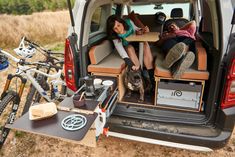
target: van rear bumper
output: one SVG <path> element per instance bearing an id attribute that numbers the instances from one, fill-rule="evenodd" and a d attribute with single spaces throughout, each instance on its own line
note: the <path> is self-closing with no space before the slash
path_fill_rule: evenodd
<path id="1" fill-rule="evenodd" d="M 183 134 L 159 131 L 149 129 L 133 127 L 131 126 L 122 125 L 115 123 L 109 122 L 107 126 L 109 127 L 110 134 L 107 135 L 134 140 L 139 139 L 136 141 L 149 142 L 147 143 L 158 144 L 172 147 L 176 147 L 186 149 L 190 149 L 191 146 L 191 150 L 208 151 L 215 149 L 218 149 L 224 147 L 228 141 L 231 135 L 231 131 L 220 131 L 218 135 L 216 136 L 202 136 L 186 134 Z"/>
<path id="2" fill-rule="evenodd" d="M 117 136 L 121 135 L 129 139 L 132 136 L 136 138 L 145 138 L 147 139 L 165 141 L 173 143 L 173 147 L 177 144 L 183 144 L 193 146 L 198 146 L 207 148 L 212 149 L 218 149 L 224 147 L 230 138 L 234 128 L 235 114 L 235 107 L 233 107 L 226 109 L 218 111 L 216 122 L 211 123 L 207 126 L 206 123 L 192 124 L 188 120 L 198 120 L 198 122 L 205 119 L 202 114 L 187 114 L 171 113 L 145 108 L 141 108 L 136 106 L 132 107 L 133 106 L 126 107 L 120 104 L 116 108 L 113 114 L 109 119 L 106 126 L 109 127 L 109 131 L 113 133 L 113 134 L 109 136 Z M 177 115 L 176 120 L 180 118 L 183 121 L 172 121 L 172 115 Z M 149 142 L 157 144 L 161 142 Z M 188 118 L 182 118 L 186 116 Z"/>
<path id="3" fill-rule="evenodd" d="M 186 149 L 190 150 L 199 151 L 208 152 L 213 151 L 213 150 L 207 147 L 198 146 L 186 144 L 184 144 L 173 142 L 166 141 L 160 140 L 158 140 L 147 138 L 136 136 L 124 134 L 109 131 L 107 135 L 107 136 L 111 136 L 121 138 L 135 141 L 148 143 L 153 144 L 165 146 L 170 147 L 178 148 L 182 149 Z"/>

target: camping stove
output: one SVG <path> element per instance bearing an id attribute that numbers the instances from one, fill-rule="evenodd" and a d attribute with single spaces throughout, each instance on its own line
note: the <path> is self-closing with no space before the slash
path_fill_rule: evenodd
<path id="1" fill-rule="evenodd" d="M 101 104 L 103 103 L 108 96 L 110 96 L 111 92 L 111 87 L 109 86 L 103 86 L 103 85 L 100 87 L 95 89 L 94 94 L 89 94 L 91 93 L 87 94 L 86 92 L 86 88 L 87 90 L 85 83 L 76 93 L 82 94 L 80 93 L 85 92 L 85 98 L 88 100 L 93 100 L 101 102 Z"/>

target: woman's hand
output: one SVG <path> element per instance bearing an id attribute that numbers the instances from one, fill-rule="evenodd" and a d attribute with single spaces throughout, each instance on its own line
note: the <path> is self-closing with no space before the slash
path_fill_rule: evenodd
<path id="1" fill-rule="evenodd" d="M 145 34 L 145 32 L 150 32 L 149 28 L 150 27 L 146 26 L 143 28 Z"/>
<path id="2" fill-rule="evenodd" d="M 168 35 L 169 34 L 166 30 L 165 32 L 163 32 L 161 37 L 164 37 Z"/>
<path id="3" fill-rule="evenodd" d="M 139 70 L 140 66 L 134 66 L 136 65 L 132 66 L 132 70 L 136 71 Z"/>
<path id="4" fill-rule="evenodd" d="M 174 33 L 164 32 L 161 37 L 162 40 L 164 40 L 176 37 L 176 34 Z"/>

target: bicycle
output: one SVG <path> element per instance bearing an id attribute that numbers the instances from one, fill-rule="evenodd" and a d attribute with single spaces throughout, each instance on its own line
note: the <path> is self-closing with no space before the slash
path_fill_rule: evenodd
<path id="1" fill-rule="evenodd" d="M 55 101 L 49 97 L 47 93 L 39 83 L 35 76 L 41 75 L 47 78 L 52 78 L 51 84 L 52 84 L 53 91 L 57 97 L 60 97 L 61 95 L 58 90 L 57 87 L 59 83 L 65 84 L 61 79 L 62 67 L 54 65 L 50 63 L 39 62 L 35 62 L 31 63 L 26 61 L 26 59 L 30 58 L 34 55 L 36 50 L 32 44 L 31 44 L 26 48 L 24 44 L 24 37 L 21 42 L 19 47 L 15 50 L 18 55 L 22 57 L 21 59 L 15 57 L 8 52 L 0 49 L 0 54 L 6 58 L 9 58 L 17 64 L 17 70 L 15 74 L 9 74 L 6 81 L 3 92 L 0 98 L 0 116 L 4 116 L 4 112 L 7 116 L 1 118 L 1 122 L 5 123 L 0 127 L 0 149 L 5 141 L 9 133 L 10 129 L 4 127 L 7 124 L 12 124 L 15 120 L 20 103 L 21 99 L 27 80 L 29 80 L 36 90 L 40 95 L 42 97 L 49 102 Z M 12 78 L 20 79 L 21 83 L 18 91 L 14 91 L 10 89 Z M 58 70 L 58 72 L 54 74 L 50 74 L 39 69 L 38 67 L 47 69 L 51 69 L 53 68 Z"/>
<path id="2" fill-rule="evenodd" d="M 59 55 L 63 57 L 64 57 L 64 54 L 60 53 L 56 53 L 46 49 L 35 43 L 25 38 L 24 40 L 29 44 L 31 45 L 40 52 L 46 57 L 46 59 L 42 61 L 39 62 L 44 63 L 49 63 L 53 65 L 55 65 L 59 64 L 59 68 L 55 68 L 56 71 L 58 72 L 59 69 L 63 67 L 64 62 L 63 58 L 62 60 L 55 57 L 52 55 Z M 58 81 L 53 83 L 55 85 L 59 85 L 60 83 L 62 87 L 61 88 L 60 95 L 59 95 L 55 93 L 52 87 L 50 88 L 48 83 L 47 81 L 47 77 L 44 76 L 39 74 L 35 73 L 34 77 L 46 92 L 47 91 L 50 89 L 51 89 L 50 96 L 52 100 L 58 100 L 60 101 L 64 99 L 61 95 L 66 95 L 66 88 L 67 90 L 65 83 L 59 82 Z M 41 100 L 42 96 L 40 94 L 32 84 L 31 83 L 29 91 L 27 95 L 26 100 L 22 114 L 24 114 L 28 111 L 30 106 L 35 103 L 39 103 L 42 99 Z M 51 72 L 51 68 L 50 67 L 46 68 L 41 66 L 42 65 L 38 65 L 36 68 L 39 70 L 40 69 L 46 69 L 46 72 L 47 74 Z M 62 72 L 61 76 L 61 80 L 64 80 L 64 76 Z"/>

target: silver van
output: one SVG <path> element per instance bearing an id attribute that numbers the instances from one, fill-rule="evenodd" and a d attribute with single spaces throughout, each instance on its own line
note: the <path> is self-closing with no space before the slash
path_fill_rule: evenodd
<path id="1" fill-rule="evenodd" d="M 65 46 L 65 74 L 67 86 L 70 94 L 78 93 L 83 91 L 87 94 L 86 98 L 100 102 L 98 118 L 94 120 L 97 131 L 94 138 L 98 139 L 101 134 L 138 141 L 167 146 L 193 150 L 208 151 L 224 147 L 229 139 L 234 129 L 235 113 L 235 48 L 233 24 L 235 23 L 235 18 L 233 17 L 234 5 L 234 1 L 230 0 L 76 0 L 73 8 L 71 11 L 71 24 Z M 195 19 L 197 28 L 196 35 L 196 47 L 197 51 L 195 61 L 192 67 L 186 71 L 182 78 L 178 79 L 173 79 L 169 71 L 162 66 L 163 56 L 160 48 L 155 42 L 149 43 L 154 58 L 155 68 L 154 74 L 156 86 L 154 93 L 146 93 L 144 102 L 137 101 L 139 93 L 134 91 L 131 97 L 127 97 L 126 88 L 123 82 L 126 71 L 126 64 L 116 51 L 113 45 L 112 41 L 108 40 L 106 29 L 106 23 L 109 16 L 114 14 L 124 18 L 128 17 L 132 11 L 144 25 L 148 26 L 151 32 L 157 32 L 161 35 L 164 30 L 165 24 L 170 20 L 175 22 L 179 21 L 185 23 Z M 112 82 L 110 86 L 89 84 L 89 80 L 93 79 Z M 157 23 L 156 14 L 160 12 L 166 14 L 166 21 L 163 23 Z"/>

